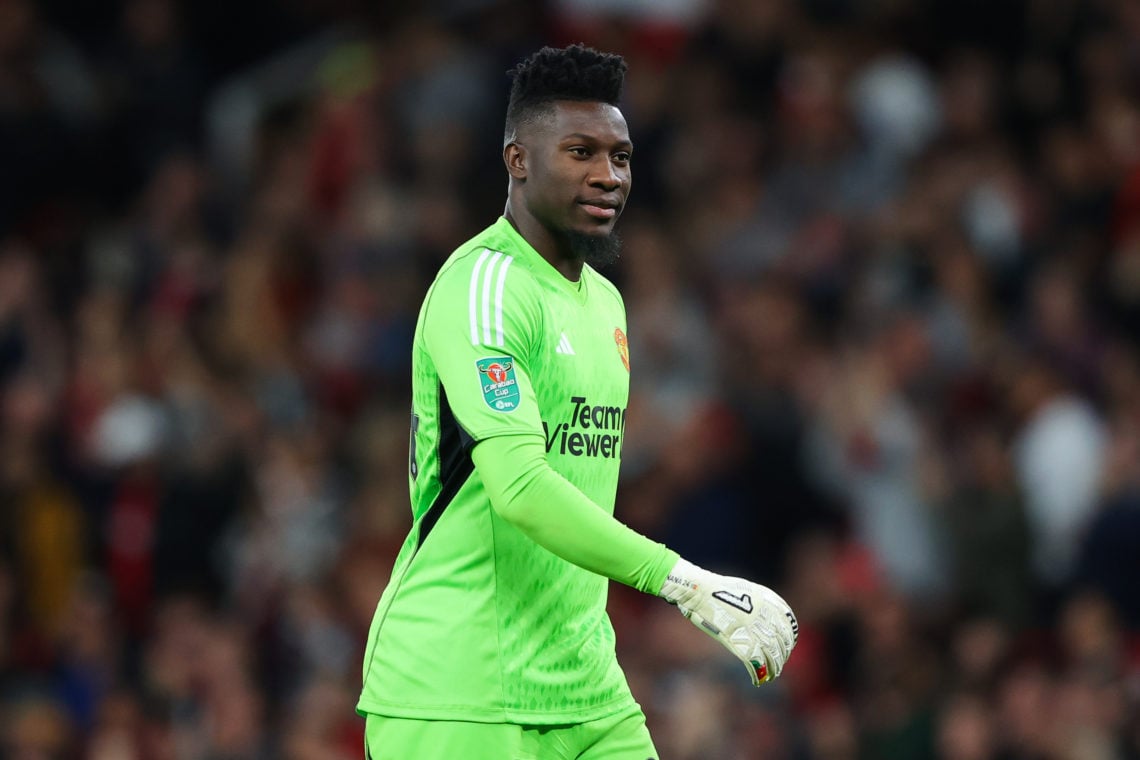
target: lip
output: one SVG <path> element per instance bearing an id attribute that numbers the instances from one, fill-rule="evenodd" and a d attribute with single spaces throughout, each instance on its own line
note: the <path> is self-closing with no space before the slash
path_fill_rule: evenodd
<path id="1" fill-rule="evenodd" d="M 579 201 L 579 203 L 589 215 L 599 219 L 611 219 L 615 218 L 621 205 L 618 201 L 606 198 L 599 198 Z"/>

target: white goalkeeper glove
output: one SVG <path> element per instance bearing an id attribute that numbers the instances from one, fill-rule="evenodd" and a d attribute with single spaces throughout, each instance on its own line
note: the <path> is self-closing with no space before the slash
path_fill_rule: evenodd
<path id="1" fill-rule="evenodd" d="M 693 624 L 716 639 L 744 664 L 756 686 L 779 676 L 798 638 L 798 623 L 789 605 L 771 589 L 741 578 L 729 577 L 710 572 L 681 559 L 670 572 L 659 595 L 680 610 Z"/>

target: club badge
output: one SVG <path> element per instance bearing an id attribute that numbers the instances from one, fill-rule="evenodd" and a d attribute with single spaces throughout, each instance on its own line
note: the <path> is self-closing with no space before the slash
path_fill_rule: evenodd
<path id="1" fill-rule="evenodd" d="M 628 343 L 626 336 L 620 328 L 615 328 L 614 334 L 614 338 L 620 358 L 627 372 L 630 371 L 630 365 Z"/>

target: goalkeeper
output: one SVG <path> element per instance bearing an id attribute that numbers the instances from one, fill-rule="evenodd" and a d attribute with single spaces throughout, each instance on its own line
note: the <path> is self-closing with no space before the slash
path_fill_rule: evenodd
<path id="1" fill-rule="evenodd" d="M 366 717 L 366 751 L 371 760 L 521 760 L 525 759 L 644 760 L 659 757 L 615 657 L 614 632 L 605 611 L 609 579 L 661 596 L 740 659 L 755 685 L 778 676 L 796 642 L 797 624 L 788 604 L 766 587 L 702 570 L 613 518 L 630 372 L 624 304 L 616 288 L 596 271 L 617 256 L 618 240 L 613 231 L 630 189 L 632 143 L 619 105 L 626 67 L 623 58 L 579 46 L 562 49 L 543 48 L 515 68 L 506 119 L 503 157 L 509 179 L 505 215 L 457 249 L 443 265 L 424 300 L 415 333 L 409 471 L 413 524 L 378 604 L 367 641 L 358 711 Z"/>

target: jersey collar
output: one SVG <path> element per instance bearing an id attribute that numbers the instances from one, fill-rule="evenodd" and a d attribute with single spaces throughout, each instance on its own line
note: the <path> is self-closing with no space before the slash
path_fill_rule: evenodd
<path id="1" fill-rule="evenodd" d="M 580 278 L 577 282 L 569 280 L 550 264 L 515 228 L 505 216 L 500 216 L 494 226 L 497 232 L 509 240 L 532 273 L 582 302 L 587 299 L 587 278 L 590 267 L 584 264 Z"/>

